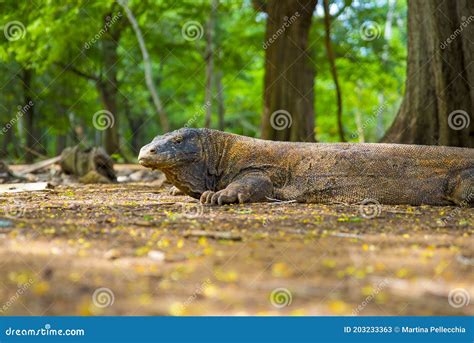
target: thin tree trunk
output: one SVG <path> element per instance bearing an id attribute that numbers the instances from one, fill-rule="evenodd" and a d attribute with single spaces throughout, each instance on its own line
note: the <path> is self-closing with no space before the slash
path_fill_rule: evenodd
<path id="1" fill-rule="evenodd" d="M 64 68 L 82 77 L 95 82 L 95 85 L 101 101 L 105 109 L 112 114 L 113 120 L 108 122 L 108 124 L 102 137 L 105 150 L 110 154 L 116 153 L 120 153 L 119 128 L 117 106 L 117 97 L 118 91 L 116 63 L 118 63 L 117 46 L 116 40 L 104 38 L 102 42 L 102 50 L 103 62 L 106 67 L 105 80 L 101 77 L 94 75 L 87 74 L 69 65 L 59 64 Z M 76 131 L 73 136 L 73 140 L 77 140 L 81 141 L 81 137 L 78 136 Z M 102 131 L 96 131 L 96 146 L 97 144 L 97 138 L 101 136 Z M 71 124 L 73 117 L 69 117 Z"/>
<path id="2" fill-rule="evenodd" d="M 112 154 L 121 152 L 120 151 L 119 135 L 118 128 L 119 128 L 118 117 L 116 101 L 117 93 L 115 89 L 112 89 L 108 83 L 110 81 L 99 81 L 96 85 L 101 98 L 103 104 L 107 111 L 113 114 L 114 120 L 114 124 L 104 130 L 104 147 L 107 153 Z"/>
<path id="3" fill-rule="evenodd" d="M 105 130 L 104 145 L 106 152 L 110 154 L 120 153 L 120 144 L 119 129 L 120 125 L 119 114 L 117 105 L 118 87 L 117 77 L 119 57 L 118 56 L 118 49 L 121 32 L 120 29 L 116 29 L 108 32 L 102 39 L 102 59 L 104 63 L 104 78 L 100 78 L 96 83 L 102 101 L 107 111 L 111 112 L 114 117 L 114 124 Z M 110 13 L 104 18 L 113 17 L 112 13 Z"/>
<path id="4" fill-rule="evenodd" d="M 365 143 L 365 128 L 363 123 L 361 111 L 358 107 L 355 112 L 355 122 L 356 124 L 358 141 L 361 143 Z M 362 94 L 361 89 L 362 91 L 363 86 L 362 82 L 360 80 L 356 82 L 355 92 L 358 99 L 363 99 Z M 356 137 L 351 137 L 354 138 Z"/>
<path id="5" fill-rule="evenodd" d="M 152 97 L 153 103 L 158 114 L 160 120 L 160 124 L 164 132 L 168 132 L 170 129 L 168 118 L 161 101 L 154 83 L 153 81 L 152 66 L 148 51 L 140 28 L 137 21 L 128 5 L 128 0 L 119 0 L 118 3 L 123 7 L 136 35 L 142 54 L 143 58 L 145 75 L 146 84 Z"/>
<path id="6" fill-rule="evenodd" d="M 376 141 L 379 141 L 383 136 L 385 132 L 383 119 L 383 115 L 381 113 L 377 112 L 378 113 L 376 117 L 376 132 L 375 130 L 376 138 L 375 136 Z M 383 93 L 379 93 L 378 97 L 379 109 L 383 109 L 385 106 L 385 97 Z"/>
<path id="7" fill-rule="evenodd" d="M 124 111 L 125 117 L 128 121 L 131 132 L 131 136 L 130 143 L 132 150 L 134 154 L 138 154 L 139 151 L 142 145 L 140 139 L 142 135 L 141 134 L 144 122 L 145 122 L 144 118 L 140 117 L 134 117 L 132 113 L 131 108 L 129 101 L 125 97 L 124 102 Z"/>
<path id="8" fill-rule="evenodd" d="M 216 84 L 217 96 L 216 94 L 217 100 L 217 104 L 218 122 L 218 126 L 219 130 L 224 131 L 225 127 L 225 120 L 224 122 L 225 114 L 225 108 L 223 92 L 222 77 L 222 71 L 218 71 L 216 74 Z"/>
<path id="9" fill-rule="evenodd" d="M 345 142 L 344 132 L 342 118 L 343 109 L 342 106 L 342 96 L 338 78 L 337 69 L 335 61 L 335 56 L 332 45 L 331 40 L 331 34 L 330 30 L 331 22 L 329 6 L 329 0 L 323 0 L 324 13 L 325 39 L 325 44 L 331 73 L 334 83 L 336 91 L 337 103 L 337 121 L 339 137 L 340 141 Z"/>
<path id="10" fill-rule="evenodd" d="M 294 141 L 314 141 L 314 83 L 315 73 L 308 46 L 308 41 L 313 13 L 318 0 L 268 0 L 264 6 L 255 6 L 260 9 L 264 8 L 268 14 L 264 47 L 265 51 L 264 110 L 262 124 L 262 138 L 271 140 Z"/>
<path id="11" fill-rule="evenodd" d="M 23 99 L 24 107 L 26 111 L 23 116 L 24 120 L 24 128 L 26 140 L 25 145 L 26 145 L 25 158 L 26 163 L 32 163 L 35 157 L 34 153 L 36 144 L 36 136 L 37 130 L 35 126 L 35 117 L 34 113 L 35 109 L 34 106 L 25 106 L 33 102 L 32 93 L 31 95 L 32 81 L 33 75 L 31 70 L 23 68 L 21 76 L 23 92 Z"/>
<path id="12" fill-rule="evenodd" d="M 215 18 L 218 4 L 218 0 L 213 0 L 212 3 L 210 16 L 207 24 L 206 37 L 206 53 L 205 57 L 206 67 L 206 77 L 205 100 L 205 106 L 206 110 L 205 119 L 205 127 L 207 128 L 211 127 L 212 111 L 212 107 L 213 99 L 212 92 L 214 73 L 214 44 L 213 40 L 215 28 Z"/>
<path id="13" fill-rule="evenodd" d="M 60 155 L 63 150 L 67 147 L 67 136 L 68 136 L 67 132 L 63 132 L 65 133 L 58 134 L 56 137 L 55 156 Z M 61 102 L 57 102 L 54 106 L 57 112 L 67 116 L 67 109 Z M 65 96 L 69 95 L 66 91 L 63 95 Z M 69 118 L 66 119 L 69 121 Z"/>
<path id="14" fill-rule="evenodd" d="M 356 109 L 355 114 L 355 120 L 357 131 L 358 140 L 360 143 L 364 143 L 365 141 L 365 137 L 364 128 L 362 124 L 362 118 L 361 113 L 359 109 Z"/>
<path id="15" fill-rule="evenodd" d="M 396 5 L 395 0 L 387 0 L 387 12 L 385 25 L 384 30 L 384 38 L 387 42 L 387 44 L 384 44 L 383 49 L 381 56 L 381 60 L 383 64 L 388 63 L 389 59 L 390 44 L 388 44 L 392 37 L 392 26 L 394 18 L 395 6 Z M 382 115 L 377 115 L 376 120 L 376 139 L 379 140 L 382 138 L 385 132 L 383 117 Z M 383 93 L 380 93 L 378 96 L 380 106 L 384 106 L 385 102 L 385 97 Z"/>
<path id="16" fill-rule="evenodd" d="M 67 145 L 67 136 L 63 134 L 56 136 L 56 155 L 60 155 Z"/>
<path id="17" fill-rule="evenodd" d="M 2 146 L 1 157 L 7 157 L 9 154 L 9 146 L 15 146 L 13 143 L 15 139 L 14 138 L 14 129 L 13 127 L 9 129 L 1 136 L 3 137 Z M 4 128 L 7 123 L 6 121 L 3 126 Z"/>
<path id="18" fill-rule="evenodd" d="M 425 144 L 434 144 L 454 146 L 474 147 L 474 126 L 473 122 L 474 106 L 474 70 L 474 46 L 471 41 L 474 36 L 474 2 L 469 0 L 450 1 L 436 0 L 429 1 L 421 0 L 410 0 L 408 4 L 408 53 L 406 91 L 405 96 L 395 120 L 383 139 L 386 142 Z"/>

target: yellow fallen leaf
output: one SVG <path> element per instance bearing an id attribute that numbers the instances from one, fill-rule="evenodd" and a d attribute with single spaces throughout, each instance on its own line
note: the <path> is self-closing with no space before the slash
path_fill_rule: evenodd
<path id="1" fill-rule="evenodd" d="M 404 268 L 402 268 L 397 271 L 396 276 L 400 278 L 404 278 L 407 277 L 408 273 L 408 270 Z"/>
<path id="2" fill-rule="evenodd" d="M 33 293 L 40 296 L 48 292 L 49 288 L 50 288 L 48 283 L 46 281 L 42 281 L 37 283 L 33 286 Z"/>
<path id="3" fill-rule="evenodd" d="M 275 277 L 281 277 L 285 278 L 286 277 L 290 277 L 292 274 L 292 272 L 290 268 L 287 264 L 282 262 L 279 262 L 272 265 L 272 275 Z"/>
<path id="4" fill-rule="evenodd" d="M 177 316 L 182 316 L 185 312 L 185 308 L 181 302 L 175 302 L 170 305 L 169 310 L 170 315 Z"/>
<path id="5" fill-rule="evenodd" d="M 339 315 L 346 314 L 349 310 L 349 306 L 344 302 L 340 300 L 332 300 L 334 301 L 330 301 L 328 305 L 331 312 L 332 312 Z"/>
<path id="6" fill-rule="evenodd" d="M 238 279 L 238 275 L 236 271 L 228 271 L 216 270 L 215 273 L 216 278 L 220 281 L 232 283 L 230 282 L 236 282 Z"/>
<path id="7" fill-rule="evenodd" d="M 331 268 L 329 269 L 335 268 L 337 263 L 336 264 L 336 260 L 332 259 L 325 259 L 322 261 L 322 265 L 327 268 Z"/>

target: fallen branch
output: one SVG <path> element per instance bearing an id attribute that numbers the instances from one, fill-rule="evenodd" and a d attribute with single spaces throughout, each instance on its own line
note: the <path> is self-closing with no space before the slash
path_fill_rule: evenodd
<path id="1" fill-rule="evenodd" d="M 61 156 L 56 156 L 56 157 L 41 161 L 26 167 L 19 172 L 20 175 L 24 175 L 30 173 L 31 173 L 49 166 L 55 164 L 61 160 Z"/>

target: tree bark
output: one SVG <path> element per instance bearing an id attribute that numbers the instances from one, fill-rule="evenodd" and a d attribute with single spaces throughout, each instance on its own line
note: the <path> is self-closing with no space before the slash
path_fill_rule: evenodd
<path id="1" fill-rule="evenodd" d="M 264 47 L 266 51 L 265 61 L 264 98 L 264 109 L 261 135 L 263 139 L 291 141 L 314 141 L 314 84 L 315 72 L 308 47 L 308 41 L 313 13 L 318 0 L 268 0 L 264 8 L 268 14 Z"/>
<path id="2" fill-rule="evenodd" d="M 342 119 L 343 108 L 342 105 L 342 95 L 339 83 L 336 64 L 335 61 L 335 56 L 332 45 L 331 40 L 331 33 L 330 29 L 331 23 L 331 19 L 329 7 L 329 0 L 323 0 L 324 14 L 325 38 L 325 42 L 329 65 L 335 88 L 336 92 L 337 108 L 337 120 L 338 132 L 340 141 L 345 142 L 346 140 L 344 135 L 344 131 Z"/>
<path id="3" fill-rule="evenodd" d="M 408 4 L 408 49 L 407 76 L 405 96 L 395 120 L 383 139 L 387 142 L 474 147 L 474 124 L 472 119 L 474 112 L 474 45 L 471 40 L 474 35 L 474 2 L 469 0 L 450 1 L 436 0 L 429 1 L 419 0 L 410 0 Z"/>
<path id="4" fill-rule="evenodd" d="M 137 21 L 131 10 L 128 6 L 128 0 L 119 0 L 118 3 L 123 7 L 136 35 L 142 54 L 143 58 L 145 75 L 146 84 L 152 97 L 153 103 L 158 114 L 160 120 L 160 124 L 164 132 L 168 132 L 170 128 L 167 116 L 153 81 L 152 70 L 152 66 L 148 51 L 141 31 Z"/>

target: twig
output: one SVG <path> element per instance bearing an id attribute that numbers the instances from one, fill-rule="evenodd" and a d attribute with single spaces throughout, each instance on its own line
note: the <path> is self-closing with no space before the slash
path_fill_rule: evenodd
<path id="1" fill-rule="evenodd" d="M 95 75 L 88 74 L 79 70 L 76 68 L 70 65 L 68 65 L 61 63 L 55 63 L 66 70 L 70 71 L 80 76 L 93 81 L 97 82 L 101 81 L 101 78 Z"/>
<path id="2" fill-rule="evenodd" d="M 268 200 L 273 201 L 269 203 L 273 205 L 275 204 L 280 205 L 292 203 L 296 203 L 298 201 L 296 200 L 289 200 L 285 201 L 278 199 L 268 197 L 264 197 Z"/>

